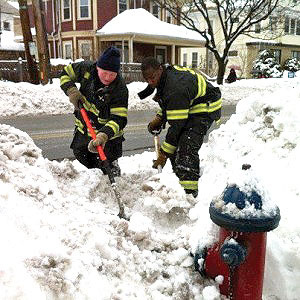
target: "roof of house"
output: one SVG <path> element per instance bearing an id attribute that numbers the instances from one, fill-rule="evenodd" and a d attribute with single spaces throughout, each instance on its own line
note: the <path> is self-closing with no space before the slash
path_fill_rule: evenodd
<path id="1" fill-rule="evenodd" d="M 180 42 L 189 43 L 193 46 L 199 46 L 205 42 L 204 38 L 198 33 L 181 26 L 167 23 L 160 20 L 144 9 L 141 8 L 137 9 L 130 9 L 123 12 L 115 17 L 105 25 L 101 29 L 97 31 L 96 35 L 104 37 L 131 36 L 136 40 L 138 38 L 155 42 L 158 40 L 163 40 L 170 43 L 176 43 Z"/>
<path id="2" fill-rule="evenodd" d="M 0 1 L 1 9 L 1 13 L 11 14 L 12 15 L 17 16 L 19 15 L 19 11 L 14 4 L 9 1 L 8 2 L 6 1 L 1 1 L 3 0 Z"/>

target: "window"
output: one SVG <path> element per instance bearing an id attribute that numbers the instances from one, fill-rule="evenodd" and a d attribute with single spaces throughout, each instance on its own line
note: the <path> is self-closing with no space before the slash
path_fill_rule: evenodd
<path id="1" fill-rule="evenodd" d="M 284 27 L 284 31 L 287 35 L 289 32 L 289 23 L 290 19 L 287 17 L 285 17 Z"/>
<path id="2" fill-rule="evenodd" d="M 168 23 L 172 23 L 172 16 L 170 12 L 168 10 L 166 13 L 166 22 Z"/>
<path id="3" fill-rule="evenodd" d="M 64 21 L 72 19 L 71 18 L 71 4 L 70 0 L 63 0 L 63 19 Z"/>
<path id="4" fill-rule="evenodd" d="M 3 29 L 7 31 L 10 31 L 11 30 L 10 23 L 5 21 L 3 21 Z"/>
<path id="5" fill-rule="evenodd" d="M 167 48 L 162 46 L 156 46 L 155 49 L 155 58 L 160 62 L 158 63 L 164 64 L 166 63 L 167 53 Z"/>
<path id="6" fill-rule="evenodd" d="M 187 65 L 187 53 L 184 53 L 183 56 L 183 67 L 186 67 Z"/>
<path id="7" fill-rule="evenodd" d="M 232 50 L 228 52 L 228 56 L 238 56 L 238 51 L 236 50 Z"/>
<path id="8" fill-rule="evenodd" d="M 297 22 L 296 31 L 296 35 L 300 35 L 300 19 L 298 19 Z"/>
<path id="9" fill-rule="evenodd" d="M 290 26 L 290 33 L 292 36 L 295 32 L 296 24 L 296 20 L 295 19 L 291 19 Z"/>
<path id="10" fill-rule="evenodd" d="M 65 42 L 63 46 L 64 46 L 64 58 L 67 59 L 72 59 L 72 43 L 70 42 Z"/>
<path id="11" fill-rule="evenodd" d="M 300 60 L 300 51 L 292 51 L 292 58 L 296 58 L 299 62 Z"/>
<path id="12" fill-rule="evenodd" d="M 273 54 L 275 58 L 276 62 L 280 64 L 281 58 L 281 50 L 277 49 L 270 49 L 270 50 Z"/>
<path id="13" fill-rule="evenodd" d="M 198 65 L 198 53 L 197 52 L 193 52 L 192 55 L 192 68 L 196 68 Z"/>
<path id="14" fill-rule="evenodd" d="M 84 59 L 85 60 L 91 60 L 92 58 L 92 42 L 89 40 L 79 40 L 78 42 L 79 48 L 79 52 L 80 58 Z"/>
<path id="15" fill-rule="evenodd" d="M 79 0 L 79 18 L 89 18 L 90 16 L 90 0 Z"/>
<path id="16" fill-rule="evenodd" d="M 256 34 L 257 33 L 260 33 L 261 31 L 261 24 L 260 23 L 256 23 L 255 26 L 254 30 Z"/>
<path id="17" fill-rule="evenodd" d="M 299 20 L 295 19 L 291 19 L 287 17 L 285 19 L 285 32 L 286 34 L 295 35 L 300 35 L 300 18 Z"/>
<path id="18" fill-rule="evenodd" d="M 119 14 L 126 10 L 127 10 L 127 0 L 119 0 Z"/>
<path id="19" fill-rule="evenodd" d="M 271 16 L 269 20 L 270 31 L 273 32 L 277 31 L 276 30 L 278 20 L 277 17 L 273 17 Z"/>
<path id="20" fill-rule="evenodd" d="M 152 7 L 152 14 L 159 19 L 159 6 L 157 4 L 153 4 Z"/>
<path id="21" fill-rule="evenodd" d="M 60 20 L 61 3 L 61 0 L 56 0 L 56 20 L 57 24 L 59 21 L 57 20 Z"/>

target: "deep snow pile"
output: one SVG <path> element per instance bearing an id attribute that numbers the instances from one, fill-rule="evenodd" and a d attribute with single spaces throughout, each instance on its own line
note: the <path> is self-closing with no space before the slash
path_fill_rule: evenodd
<path id="1" fill-rule="evenodd" d="M 200 164 L 203 168 L 203 174 L 199 181 L 199 201 L 190 212 L 191 218 L 197 220 L 197 225 L 191 237 L 191 245 L 194 250 L 199 246 L 206 246 L 214 241 L 216 234 L 216 229 L 214 225 L 206 226 L 209 222 L 208 207 L 212 199 L 219 197 L 227 186 L 233 183 L 247 183 L 244 172 L 241 168 L 242 164 L 250 164 L 253 170 L 249 174 L 248 184 L 255 178 L 254 182 L 259 182 L 264 188 L 270 199 L 280 208 L 281 220 L 278 228 L 268 234 L 268 242 L 264 288 L 265 299 L 273 299 L 272 295 L 277 299 L 299 299 L 300 291 L 298 280 L 300 273 L 300 227 L 299 223 L 300 195 L 298 175 L 300 163 L 300 121 L 298 115 L 300 108 L 300 89 L 288 88 L 278 90 L 261 98 L 252 97 L 239 102 L 236 109 L 237 113 L 224 125 L 210 134 L 208 143 L 204 145 L 200 151 L 201 160 Z M 277 278 L 273 278 L 275 273 Z"/>
<path id="2" fill-rule="evenodd" d="M 0 147 L 1 188 L 0 189 L 1 233 L 3 244 L 0 251 L 1 292 L 3 299 L 14 299 L 18 297 L 25 299 L 76 299 L 80 298 L 95 299 L 166 299 L 171 296 L 180 299 L 195 297 L 203 287 L 198 282 L 200 277 L 192 275 L 192 260 L 189 254 L 188 238 L 190 233 L 186 211 L 178 209 L 166 214 L 165 206 L 168 201 L 172 201 L 168 211 L 182 202 L 189 206 L 182 194 L 164 186 L 163 181 L 157 186 L 156 182 L 160 180 L 150 168 L 141 162 L 134 164 L 130 162 L 130 172 L 126 173 L 118 182 L 118 188 L 124 192 L 122 199 L 132 215 L 130 223 L 116 217 L 116 203 L 106 177 L 98 170 L 87 170 L 78 164 L 69 161 L 51 162 L 41 156 L 41 151 L 33 143 L 28 135 L 7 125 L 0 125 L 1 142 Z M 150 203 L 144 208 L 144 201 L 152 195 L 153 201 L 159 196 L 164 205 L 159 213 L 160 204 Z M 154 153 L 144 153 L 143 161 L 148 162 L 152 160 Z M 29 287 L 24 286 L 24 280 Z"/>

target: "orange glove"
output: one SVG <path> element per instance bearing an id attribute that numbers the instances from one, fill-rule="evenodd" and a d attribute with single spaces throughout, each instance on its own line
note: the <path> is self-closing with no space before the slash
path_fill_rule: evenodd
<path id="1" fill-rule="evenodd" d="M 97 146 L 101 146 L 100 145 L 104 148 L 106 143 L 108 139 L 108 138 L 107 134 L 101 132 L 96 135 L 96 139 L 95 140 L 91 140 L 88 145 L 88 150 L 93 153 L 97 153 Z"/>
<path id="2" fill-rule="evenodd" d="M 153 165 L 152 168 L 158 169 L 158 166 L 161 166 L 162 169 L 165 165 L 167 160 L 167 157 L 164 151 L 160 149 L 159 152 L 157 159 L 153 161 Z"/>

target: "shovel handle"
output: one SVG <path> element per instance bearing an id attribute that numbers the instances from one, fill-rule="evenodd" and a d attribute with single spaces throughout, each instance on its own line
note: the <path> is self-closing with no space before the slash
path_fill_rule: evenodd
<path id="1" fill-rule="evenodd" d="M 118 203 L 119 208 L 119 212 L 118 216 L 127 220 L 129 220 L 129 218 L 125 216 L 123 203 L 121 201 L 121 197 L 119 193 L 116 188 L 116 186 L 115 179 L 106 156 L 103 150 L 103 146 L 96 146 L 100 158 L 103 163 L 103 166 L 106 171 L 113 190 Z M 93 140 L 97 139 L 96 138 L 96 134 L 94 128 L 93 128 L 89 119 L 86 111 L 81 102 L 79 102 L 79 106 L 80 112 L 86 124 L 91 135 Z"/>
<path id="2" fill-rule="evenodd" d="M 85 109 L 84 108 L 82 104 L 78 107 L 80 107 L 80 111 L 83 118 L 86 124 L 91 135 L 93 140 L 97 139 L 96 138 L 96 134 L 95 131 L 92 126 L 89 119 Z M 96 147 L 101 160 L 103 161 L 107 160 L 106 156 L 103 150 L 102 146 L 98 146 Z"/>
<path id="3" fill-rule="evenodd" d="M 159 139 L 159 133 L 155 133 L 154 136 L 154 140 L 155 148 L 156 156 L 158 159 L 159 153 L 160 144 Z M 160 164 L 157 168 L 159 173 L 163 172 L 162 171 L 162 168 Z"/>

